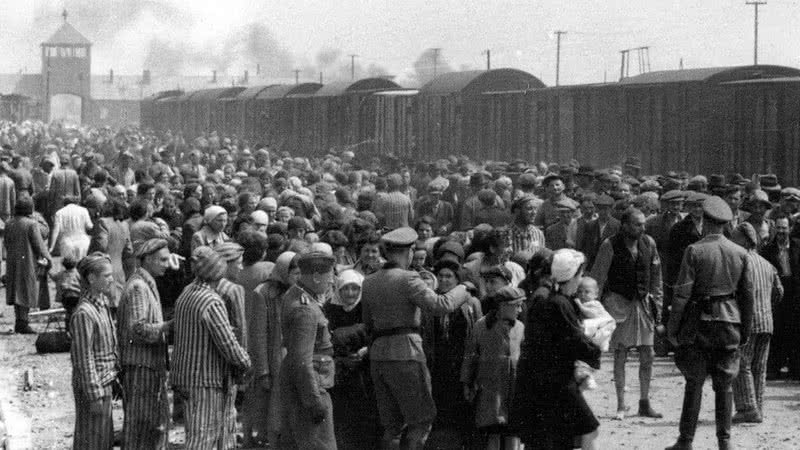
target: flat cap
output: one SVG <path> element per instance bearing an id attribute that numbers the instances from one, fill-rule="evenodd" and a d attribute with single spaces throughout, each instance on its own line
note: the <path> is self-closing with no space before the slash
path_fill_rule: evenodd
<path id="1" fill-rule="evenodd" d="M 685 200 L 688 203 L 699 203 L 704 202 L 708 198 L 709 198 L 708 194 L 701 192 L 693 191 L 689 191 Z"/>
<path id="2" fill-rule="evenodd" d="M 322 251 L 312 251 L 307 253 L 301 254 L 298 260 L 298 267 L 302 273 L 323 273 L 332 270 L 336 260 L 332 255 Z"/>
<path id="3" fill-rule="evenodd" d="M 544 177 L 542 184 L 544 187 L 548 186 L 550 182 L 557 180 L 564 182 L 564 181 L 563 177 L 559 174 L 555 173 L 553 173 Z"/>
<path id="4" fill-rule="evenodd" d="M 139 241 L 134 244 L 134 256 L 137 258 L 143 258 L 160 250 L 160 249 L 168 247 L 168 241 L 164 239 L 158 238 L 154 238 L 144 241 Z"/>
<path id="5" fill-rule="evenodd" d="M 556 209 L 559 211 L 575 211 L 576 207 L 574 201 L 568 198 L 565 198 L 560 200 L 555 203 Z"/>
<path id="6" fill-rule="evenodd" d="M 681 201 L 685 199 L 687 195 L 683 191 L 679 190 L 670 190 L 662 195 L 661 200 L 664 201 Z"/>
<path id="7" fill-rule="evenodd" d="M 521 187 L 536 187 L 536 175 L 532 173 L 524 173 L 519 176 L 518 181 L 518 185 Z"/>
<path id="8" fill-rule="evenodd" d="M 500 289 L 492 296 L 494 301 L 498 303 L 506 303 L 521 304 L 526 300 L 526 296 L 525 292 L 521 289 L 517 287 L 511 286 L 505 286 Z"/>
<path id="9" fill-rule="evenodd" d="M 455 256 L 459 261 L 463 261 L 465 254 L 463 246 L 459 242 L 452 240 L 448 240 L 439 245 L 436 251 L 435 258 L 438 259 L 447 258 L 449 254 Z"/>
<path id="10" fill-rule="evenodd" d="M 792 187 L 788 187 L 781 190 L 781 195 L 783 199 L 791 200 L 800 201 L 800 189 Z"/>
<path id="11" fill-rule="evenodd" d="M 703 201 L 703 212 L 706 217 L 716 222 L 725 223 L 729 222 L 734 218 L 730 207 L 723 199 L 717 196 L 710 196 Z"/>
<path id="12" fill-rule="evenodd" d="M 609 206 L 607 207 L 613 206 L 615 202 L 613 198 L 606 194 L 601 194 L 601 195 L 597 197 L 596 201 L 593 203 L 597 206 Z"/>
<path id="13" fill-rule="evenodd" d="M 381 237 L 381 241 L 385 246 L 394 248 L 411 247 L 418 238 L 418 234 L 413 228 L 407 227 L 401 227 L 387 233 Z"/>
<path id="14" fill-rule="evenodd" d="M 489 267 L 481 268 L 480 272 L 481 278 L 496 278 L 494 277 L 502 278 L 509 282 L 511 281 L 513 276 L 511 272 L 508 268 L 503 265 L 494 265 Z"/>

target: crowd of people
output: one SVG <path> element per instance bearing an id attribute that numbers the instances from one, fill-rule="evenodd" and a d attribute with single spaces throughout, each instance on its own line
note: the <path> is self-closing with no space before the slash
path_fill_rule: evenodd
<path id="1" fill-rule="evenodd" d="M 311 159 L 213 132 L 192 139 L 130 127 L 119 130 L 66 127 L 30 122 L 0 122 L 0 219 L 3 225 L 6 301 L 15 308 L 15 333 L 34 333 L 27 314 L 62 304 L 71 340 L 72 381 L 76 408 L 74 449 L 106 449 L 113 445 L 112 398 L 122 398 L 124 414 L 122 440 L 125 448 L 166 448 L 171 423 L 184 423 L 187 449 L 248 447 L 268 443 L 271 448 L 423 448 L 430 437 L 439 448 L 596 448 L 599 424 L 582 393 L 595 388 L 601 352 L 612 352 L 618 421 L 631 414 L 626 397 L 626 363 L 631 350 L 639 357 L 638 416 L 663 418 L 649 399 L 654 357 L 671 354 L 687 381 L 676 449 L 691 449 L 705 378 L 712 376 L 719 448 L 731 448 L 731 423 L 764 421 L 764 380 L 786 377 L 800 380 L 800 350 L 796 348 L 800 270 L 800 189 L 780 186 L 775 175 L 642 175 L 639 160 L 630 157 L 619 166 L 597 169 L 572 161 L 565 164 L 477 161 L 458 156 L 422 162 L 337 149 Z"/>

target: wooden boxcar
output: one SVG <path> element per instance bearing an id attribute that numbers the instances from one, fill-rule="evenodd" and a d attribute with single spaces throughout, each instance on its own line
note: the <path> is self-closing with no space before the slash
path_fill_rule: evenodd
<path id="1" fill-rule="evenodd" d="M 154 94 L 142 100 L 140 107 L 140 122 L 142 127 L 164 132 L 168 127 L 166 122 L 171 119 L 165 110 L 163 99 L 181 96 L 185 92 L 178 90 L 171 90 L 169 91 L 162 91 Z"/>
<path id="2" fill-rule="evenodd" d="M 250 116 L 249 112 L 257 95 L 266 89 L 275 85 L 250 86 L 234 97 L 224 100 L 227 102 L 232 103 L 231 107 L 232 111 L 228 118 L 228 125 L 225 132 L 235 133 L 239 137 L 249 140 L 253 140 L 254 121 L 250 120 Z"/>
<path id="3" fill-rule="evenodd" d="M 417 127 L 416 122 L 418 90 L 406 89 L 377 92 L 368 100 L 375 103 L 375 139 L 378 150 L 383 154 L 393 154 L 399 157 L 413 156 L 416 146 L 416 134 Z"/>
<path id="4" fill-rule="evenodd" d="M 488 130 L 482 122 L 481 100 L 483 92 L 521 90 L 544 87 L 543 83 L 531 74 L 515 69 L 497 69 L 487 71 L 471 71 L 446 73 L 438 76 L 426 84 L 419 90 L 418 103 L 418 116 L 417 151 L 426 157 L 444 157 L 450 155 L 466 154 L 475 157 L 482 157 L 485 149 L 480 146 L 481 138 Z"/>
<path id="5" fill-rule="evenodd" d="M 294 122 L 294 109 L 290 99 L 294 96 L 304 96 L 312 95 L 323 86 L 318 83 L 301 83 L 293 85 L 275 85 L 260 92 L 252 103 L 250 116 L 253 126 L 253 139 L 265 145 L 269 145 L 275 148 L 283 149 L 287 142 L 292 141 Z"/>
<path id="6" fill-rule="evenodd" d="M 653 72 L 624 79 L 618 83 L 537 89 L 522 92 L 488 93 L 483 96 L 483 121 L 488 127 L 485 144 L 492 154 L 507 159 L 512 155 L 521 155 L 529 161 L 539 160 L 565 162 L 574 158 L 584 164 L 602 167 L 620 163 L 630 156 L 639 156 L 645 173 L 663 173 L 669 170 L 686 170 L 692 173 L 747 173 L 773 171 L 785 180 L 797 182 L 797 175 L 792 168 L 798 157 L 796 129 L 799 116 L 800 70 L 777 66 L 746 66 Z"/>
<path id="7" fill-rule="evenodd" d="M 312 130 L 309 146 L 304 146 L 302 150 L 306 156 L 325 154 L 330 149 L 336 147 L 356 147 L 363 144 L 370 144 L 374 140 L 375 126 L 375 114 L 374 105 L 363 101 L 375 92 L 400 88 L 397 84 L 385 78 L 367 78 L 352 82 L 336 82 L 324 86 L 316 92 L 311 100 L 313 107 L 313 117 L 302 117 L 304 123 L 298 126 L 297 130 Z"/>

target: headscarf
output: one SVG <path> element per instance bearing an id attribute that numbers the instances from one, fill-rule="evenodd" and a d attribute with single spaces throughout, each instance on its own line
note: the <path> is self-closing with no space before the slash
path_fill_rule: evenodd
<path id="1" fill-rule="evenodd" d="M 138 241 L 134 243 L 134 256 L 139 259 L 143 258 L 158 251 L 163 248 L 168 247 L 168 243 L 167 240 L 159 238 L 154 238 L 144 241 Z"/>
<path id="2" fill-rule="evenodd" d="M 200 281 L 218 281 L 223 277 L 227 269 L 227 265 L 217 252 L 207 246 L 200 246 L 192 252 L 193 268 L 194 274 Z"/>
<path id="3" fill-rule="evenodd" d="M 292 260 L 296 257 L 296 252 L 287 251 L 280 254 L 276 260 L 274 268 L 269 277 L 269 280 L 276 281 L 285 284 L 289 284 L 289 272 Z"/>
<path id="4" fill-rule="evenodd" d="M 215 218 L 224 213 L 227 214 L 227 212 L 222 206 L 213 205 L 206 208 L 204 215 L 204 222 L 207 224 L 211 223 Z"/>
<path id="5" fill-rule="evenodd" d="M 88 275 L 97 271 L 106 264 L 111 265 L 111 260 L 108 254 L 100 252 L 94 252 L 81 259 L 77 266 L 78 273 L 88 286 Z"/>
<path id="6" fill-rule="evenodd" d="M 340 273 L 336 280 L 336 293 L 332 299 L 331 304 L 342 306 L 345 311 L 349 312 L 359 304 L 361 300 L 361 291 L 355 303 L 346 306 L 342 300 L 339 293 L 340 289 L 345 286 L 351 284 L 356 284 L 361 289 L 365 277 L 360 273 L 352 269 L 347 269 Z"/>

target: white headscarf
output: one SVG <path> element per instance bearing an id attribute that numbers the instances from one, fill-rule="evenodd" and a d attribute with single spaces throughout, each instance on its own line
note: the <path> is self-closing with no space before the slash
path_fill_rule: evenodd
<path id="1" fill-rule="evenodd" d="M 339 294 L 340 289 L 345 286 L 351 284 L 355 284 L 361 289 L 365 277 L 360 273 L 352 269 L 348 269 L 341 272 L 337 278 L 336 283 L 336 294 L 331 301 L 332 304 L 342 306 L 345 311 L 349 312 L 359 304 L 361 300 L 361 293 L 359 293 L 359 297 L 353 304 L 349 305 L 344 304 Z"/>

